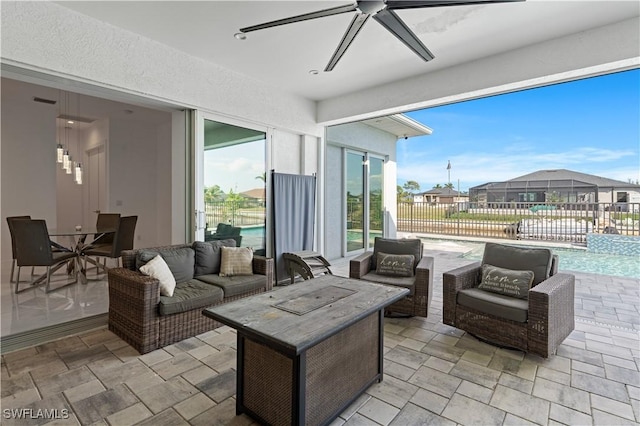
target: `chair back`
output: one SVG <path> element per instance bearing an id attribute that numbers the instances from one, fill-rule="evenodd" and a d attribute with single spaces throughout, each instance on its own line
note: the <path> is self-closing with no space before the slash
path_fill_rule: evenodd
<path id="1" fill-rule="evenodd" d="M 116 232 L 114 248 L 113 257 L 120 257 L 123 250 L 132 250 L 134 245 L 134 238 L 137 221 L 138 216 L 126 216 L 119 219 L 118 231 Z"/>
<path id="2" fill-rule="evenodd" d="M 415 259 L 414 264 L 414 272 L 423 255 L 423 245 L 421 239 L 392 239 L 379 237 L 375 237 L 373 254 L 371 258 L 370 270 L 377 270 L 377 253 L 383 253 L 400 255 L 405 254 L 409 254 L 413 255 Z"/>
<path id="3" fill-rule="evenodd" d="M 117 213 L 99 213 L 97 218 L 96 225 L 96 230 L 101 233 L 107 230 L 112 230 L 118 228 L 119 222 L 121 215 Z M 108 244 L 113 243 L 115 234 L 113 233 L 107 233 L 99 238 L 99 244 Z"/>
<path id="4" fill-rule="evenodd" d="M 12 225 L 15 233 L 16 255 L 17 266 L 49 266 L 53 264 L 53 258 L 47 226 L 45 220 L 36 220 L 25 219 L 14 221 Z"/>
<path id="5" fill-rule="evenodd" d="M 554 261 L 552 251 L 546 248 L 521 247 L 495 243 L 486 243 L 483 257 L 482 264 L 488 264 L 502 268 L 517 270 L 526 270 L 533 271 L 534 275 L 533 286 L 538 284 L 550 277 Z"/>
<path id="6" fill-rule="evenodd" d="M 14 235 L 13 222 L 17 220 L 31 219 L 32 218 L 28 215 L 24 216 L 16 216 L 6 217 L 7 221 L 11 239 L 12 251 L 12 258 L 16 260 L 16 250 L 15 239 Z"/>

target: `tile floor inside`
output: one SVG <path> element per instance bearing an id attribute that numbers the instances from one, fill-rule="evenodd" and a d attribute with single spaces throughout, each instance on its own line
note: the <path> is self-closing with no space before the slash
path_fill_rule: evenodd
<path id="1" fill-rule="evenodd" d="M 459 258 L 457 252 L 426 250 L 425 255 L 435 257 L 434 296 L 428 318 L 385 319 L 384 381 L 373 385 L 334 421 L 333 425 L 505 424 L 580 425 L 613 425 L 640 424 L 640 280 L 588 274 L 576 272 L 576 329 L 551 358 L 544 359 L 517 351 L 502 349 L 481 342 L 461 331 L 442 324 L 442 272 L 469 262 Z M 255 424 L 251 417 L 235 415 L 235 393 L 236 337 L 234 329 L 223 327 L 141 356 L 106 328 L 2 355 L 2 424 L 191 425 L 232 425 Z M 14 418 L 18 414 L 34 416 L 42 413 L 46 410 L 60 418 L 52 421 L 43 417 L 28 420 Z M 335 274 L 346 275 L 348 265 L 344 263 L 333 266 Z"/>

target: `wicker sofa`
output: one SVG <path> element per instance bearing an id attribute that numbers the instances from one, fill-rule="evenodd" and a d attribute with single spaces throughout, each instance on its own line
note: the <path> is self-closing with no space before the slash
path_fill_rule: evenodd
<path id="1" fill-rule="evenodd" d="M 557 273 L 558 259 L 549 249 L 537 248 L 528 248 L 492 243 L 486 243 L 482 263 L 475 263 L 443 273 L 443 322 L 491 343 L 532 353 L 546 358 L 555 353 L 558 346 L 571 332 L 575 326 L 574 307 L 575 277 L 571 274 Z M 483 273 L 482 264 L 522 271 L 529 270 L 534 273 L 532 285 L 523 297 L 518 298 L 487 291 L 479 288 Z"/>
<path id="2" fill-rule="evenodd" d="M 216 328 L 222 324 L 202 315 L 202 309 L 272 290 L 274 275 L 274 260 L 254 254 L 252 262 L 253 275 L 241 276 L 220 276 L 220 246 L 235 247 L 237 242 L 233 239 L 225 240 L 131 250 L 122 252 L 122 268 L 113 268 L 108 271 L 109 301 L 109 329 L 143 354 Z M 175 277 L 177 284 L 173 297 L 160 296 L 159 280 L 138 272 L 141 264 L 157 254 L 162 255 Z"/>

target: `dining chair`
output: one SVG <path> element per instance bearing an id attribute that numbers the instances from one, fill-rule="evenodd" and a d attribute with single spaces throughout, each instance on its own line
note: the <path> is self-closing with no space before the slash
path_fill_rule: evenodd
<path id="1" fill-rule="evenodd" d="M 46 221 L 37 219 L 25 219 L 12 221 L 15 242 L 17 271 L 15 293 L 19 293 L 39 284 L 43 281 L 46 283 L 45 291 L 48 292 L 52 290 L 50 286 L 52 274 L 70 261 L 77 259 L 78 253 L 71 251 L 53 251 L 51 245 L 47 228 Z M 19 290 L 20 280 L 20 271 L 23 266 L 43 266 L 47 268 L 46 272 L 35 279 L 32 277 L 29 288 Z M 76 270 L 75 276 L 75 280 L 53 290 L 55 290 L 76 283 L 78 279 Z"/>
<path id="2" fill-rule="evenodd" d="M 93 243 L 86 246 L 81 250 L 81 255 L 84 259 L 84 268 L 86 272 L 87 263 L 91 263 L 95 265 L 97 270 L 96 272 L 98 276 L 102 272 L 107 273 L 106 258 L 116 259 L 117 266 L 119 266 L 119 259 L 123 250 L 133 250 L 135 229 L 137 222 L 137 216 L 128 216 L 119 218 L 117 227 L 115 232 L 111 244 L 99 244 L 94 246 Z M 100 258 L 103 258 L 103 264 L 100 263 Z M 90 259 L 94 257 L 97 259 Z"/>
<path id="3" fill-rule="evenodd" d="M 15 233 L 13 225 L 14 221 L 19 220 L 31 219 L 31 217 L 27 215 L 23 216 L 12 216 L 6 218 L 10 234 L 11 239 L 12 253 L 12 260 L 10 280 L 11 283 L 15 282 L 14 278 L 14 274 L 17 256 L 16 254 Z"/>
<path id="4" fill-rule="evenodd" d="M 104 233 L 106 231 L 110 230 L 117 229 L 121 215 L 118 213 L 99 213 L 97 217 L 96 224 L 96 231 L 99 233 L 94 236 L 94 240 L 90 243 L 96 247 L 99 245 L 108 245 L 110 246 L 113 242 L 115 234 L 110 232 Z"/>
<path id="5" fill-rule="evenodd" d="M 27 220 L 31 219 L 31 215 L 25 215 L 21 216 L 14 216 L 6 217 L 10 234 L 12 247 L 12 262 L 10 279 L 10 283 L 15 282 L 14 275 L 15 268 L 16 262 L 16 252 L 14 235 L 13 226 L 13 222 L 17 220 Z M 50 243 L 54 252 L 61 251 L 69 251 L 68 249 L 54 241 L 50 241 Z M 31 275 L 34 276 L 34 267 L 32 267 Z"/>

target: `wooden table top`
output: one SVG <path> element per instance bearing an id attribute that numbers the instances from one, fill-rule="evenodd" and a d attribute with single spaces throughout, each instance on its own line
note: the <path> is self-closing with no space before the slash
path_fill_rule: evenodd
<path id="1" fill-rule="evenodd" d="M 271 345 L 286 353 L 296 355 L 349 326 L 407 295 L 410 291 L 405 288 L 383 285 L 331 275 L 326 275 L 267 292 L 203 310 L 203 314 L 233 328 L 255 340 Z"/>

